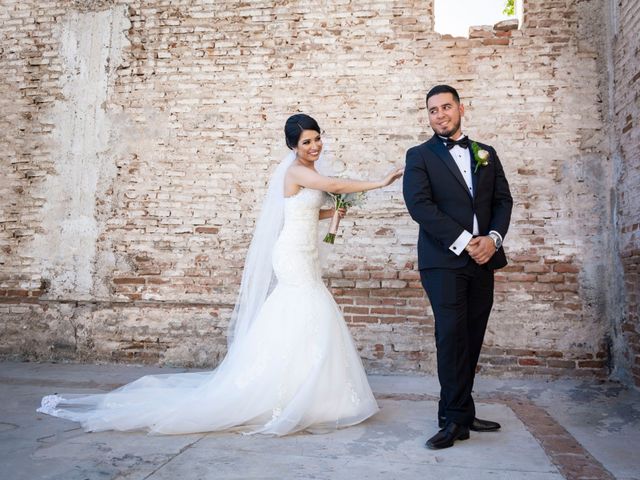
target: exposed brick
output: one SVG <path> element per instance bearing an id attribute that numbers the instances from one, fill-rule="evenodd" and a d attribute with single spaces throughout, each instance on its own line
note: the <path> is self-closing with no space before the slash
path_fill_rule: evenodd
<path id="1" fill-rule="evenodd" d="M 415 280 L 420 281 L 420 276 L 419 272 L 415 271 L 401 271 L 397 273 L 400 280 Z"/>
<path id="2" fill-rule="evenodd" d="M 610 361 L 602 346 L 615 330 L 613 361 L 631 366 L 640 346 L 638 322 L 639 195 L 637 61 L 628 45 L 638 27 L 638 11 L 622 1 L 616 39 L 608 39 L 603 0 L 525 2 L 525 25 L 521 31 L 513 21 L 486 28 L 474 26 L 469 40 L 442 36 L 433 31 L 432 2 L 327 2 L 319 19 L 312 5 L 282 3 L 277 10 L 262 9 L 253 16 L 240 15 L 234 2 L 183 2 L 178 9 L 166 9 L 163 2 L 75 2 L 56 0 L 46 6 L 57 15 L 42 15 L 39 2 L 10 0 L 1 5 L 0 98 L 6 99 L 0 121 L 0 145 L 3 151 L 0 215 L 0 304 L 6 328 L 0 348 L 25 357 L 215 365 L 225 352 L 225 332 L 268 177 L 284 152 L 282 125 L 289 114 L 299 111 L 312 112 L 334 140 L 328 145 L 339 169 L 346 165 L 349 176 L 374 178 L 409 148 L 432 135 L 423 115 L 425 88 L 446 79 L 458 87 L 469 112 L 464 121 L 465 132 L 497 147 L 514 195 L 514 216 L 504 245 L 510 264 L 496 275 L 496 299 L 481 367 L 494 374 L 598 375 L 606 365 L 576 368 L 576 362 Z M 370 194 L 366 204 L 349 212 L 330 251 L 326 281 L 344 311 L 367 367 L 385 371 L 435 371 L 432 310 L 419 282 L 416 254 L 417 226 L 405 212 L 399 185 Z M 54 321 L 76 312 L 93 336 L 75 350 L 46 351 L 53 338 L 66 336 L 65 323 Z M 76 126 L 82 127 L 84 138 L 77 156 L 64 145 L 74 145 Z M 141 329 L 167 343 L 161 347 L 142 342 Z M 74 42 L 90 25 L 97 42 Z M 214 319 L 189 304 L 201 304 L 218 313 Z M 206 338 L 213 347 L 185 348 Z M 614 330 L 608 328 L 620 316 L 614 305 L 626 313 Z M 187 320 L 196 311 L 202 316 L 193 328 Z M 116 329 L 124 308 L 129 324 Z M 608 105 L 610 90 L 617 105 Z M 94 302 L 76 305 L 80 297 Z"/>
<path id="3" fill-rule="evenodd" d="M 369 308 L 363 307 L 358 307 L 344 306 L 343 310 L 345 314 L 362 314 L 367 315 L 370 313 L 378 313 L 374 311 L 370 312 Z"/>
<path id="4" fill-rule="evenodd" d="M 546 362 L 547 366 L 555 368 L 572 369 L 576 367 L 576 361 L 566 360 L 547 359 Z"/>
<path id="5" fill-rule="evenodd" d="M 517 273 L 512 273 L 507 276 L 506 279 L 507 282 L 534 282 L 537 280 L 537 276 L 533 274 Z"/>
<path id="6" fill-rule="evenodd" d="M 499 45 L 509 45 L 511 39 L 507 38 L 488 38 L 482 40 L 482 44 L 486 46 Z"/>
<path id="7" fill-rule="evenodd" d="M 546 273 L 550 271 L 550 269 L 547 265 L 539 264 L 527 264 L 525 265 L 524 266 L 524 272 L 527 273 Z"/>
<path id="8" fill-rule="evenodd" d="M 533 358 L 519 358 L 518 360 L 518 364 L 524 366 L 540 365 L 542 363 L 538 360 Z"/>
<path id="9" fill-rule="evenodd" d="M 126 277 L 128 278 L 114 278 L 113 281 L 114 284 L 145 284 L 145 278 L 130 278 Z"/>
<path id="10" fill-rule="evenodd" d="M 537 281 L 543 283 L 561 283 L 565 280 L 563 275 L 553 274 L 544 274 L 542 275 L 538 275 L 537 277 Z"/>
<path id="11" fill-rule="evenodd" d="M 579 269 L 577 266 L 569 264 L 557 264 L 553 265 L 553 271 L 559 273 L 579 273 Z"/>
<path id="12" fill-rule="evenodd" d="M 29 290 L 19 289 L 11 289 L 6 291 L 6 296 L 13 297 L 26 297 L 30 296 L 30 292 Z"/>
<path id="13" fill-rule="evenodd" d="M 196 233 L 212 234 L 216 234 L 219 232 L 219 228 L 215 227 L 196 227 L 195 230 Z"/>
<path id="14" fill-rule="evenodd" d="M 557 351 L 537 351 L 537 356 L 539 356 L 545 358 L 560 358 L 564 357 L 564 353 Z"/>
<path id="15" fill-rule="evenodd" d="M 506 352 L 505 350 L 506 355 L 511 355 L 519 357 L 532 357 L 536 355 L 536 351 L 535 350 L 523 349 L 506 349 Z"/>
<path id="16" fill-rule="evenodd" d="M 580 360 L 582 361 L 578 361 L 578 368 L 596 368 L 600 369 L 605 367 L 606 362 L 603 360 Z"/>
<path id="17" fill-rule="evenodd" d="M 370 313 L 373 315 L 396 315 L 398 311 L 394 308 L 381 308 L 379 307 L 375 308 L 376 307 L 372 308 Z"/>

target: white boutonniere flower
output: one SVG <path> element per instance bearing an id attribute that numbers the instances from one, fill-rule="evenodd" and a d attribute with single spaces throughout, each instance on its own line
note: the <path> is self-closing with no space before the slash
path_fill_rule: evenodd
<path id="1" fill-rule="evenodd" d="M 475 174 L 480 166 L 484 167 L 489 164 L 490 153 L 486 150 L 480 148 L 476 142 L 472 142 L 471 146 L 474 158 L 476 165 L 474 171 Z"/>

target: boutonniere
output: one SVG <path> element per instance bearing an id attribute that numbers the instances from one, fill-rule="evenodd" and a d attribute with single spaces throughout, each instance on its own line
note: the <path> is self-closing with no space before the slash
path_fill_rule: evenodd
<path id="1" fill-rule="evenodd" d="M 475 142 L 471 142 L 471 147 L 476 164 L 475 166 L 474 173 L 478 173 L 477 172 L 479 166 L 486 167 L 489 163 L 489 159 L 490 155 L 488 151 L 481 149 L 479 145 Z"/>

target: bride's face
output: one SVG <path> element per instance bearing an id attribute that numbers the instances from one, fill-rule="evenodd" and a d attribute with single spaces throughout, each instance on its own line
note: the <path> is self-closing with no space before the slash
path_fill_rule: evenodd
<path id="1" fill-rule="evenodd" d="M 297 145 L 296 152 L 298 158 L 303 161 L 311 163 L 317 161 L 322 150 L 322 141 L 321 134 L 313 130 L 303 130 L 301 134 Z"/>

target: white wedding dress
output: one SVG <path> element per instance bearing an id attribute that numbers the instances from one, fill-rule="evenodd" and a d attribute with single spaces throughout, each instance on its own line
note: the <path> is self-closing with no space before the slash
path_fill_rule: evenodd
<path id="1" fill-rule="evenodd" d="M 235 341 L 221 364 L 211 372 L 146 376 L 106 394 L 78 395 L 51 395 L 43 398 L 39 412 L 79 422 L 88 431 L 143 429 L 155 434 L 180 434 L 234 429 L 249 433 L 283 435 L 302 430 L 324 432 L 362 422 L 379 410 L 369 385 L 360 359 L 338 306 L 322 281 L 318 253 L 318 213 L 324 199 L 324 192 L 305 188 L 284 202 L 284 225 L 273 250 L 273 265 L 278 283 L 263 305 L 246 335 Z"/>

